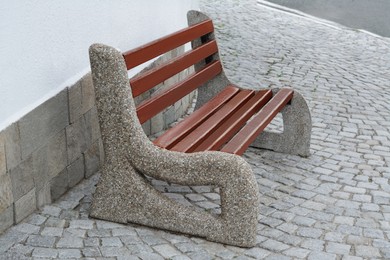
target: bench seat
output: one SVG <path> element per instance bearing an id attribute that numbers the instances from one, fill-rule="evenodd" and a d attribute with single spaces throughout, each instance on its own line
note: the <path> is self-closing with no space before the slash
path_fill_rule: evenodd
<path id="1" fill-rule="evenodd" d="M 213 98 L 182 121 L 156 139 L 154 142 L 157 146 L 170 150 L 182 152 L 221 151 L 239 155 L 242 155 L 247 148 L 256 138 L 268 124 L 292 98 L 293 94 L 293 90 L 288 88 L 281 89 L 274 97 L 271 90 L 263 90 L 256 92 L 252 90 L 241 89 L 230 84 Z"/>

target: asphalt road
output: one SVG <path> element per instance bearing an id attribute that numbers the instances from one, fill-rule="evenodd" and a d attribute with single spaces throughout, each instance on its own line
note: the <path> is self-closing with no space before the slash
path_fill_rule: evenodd
<path id="1" fill-rule="evenodd" d="M 382 36 L 390 37 L 390 0 L 307 0 L 268 0 L 266 1 L 285 6 L 291 8 L 296 9 L 314 16 L 333 21 L 352 28 L 363 29 Z"/>

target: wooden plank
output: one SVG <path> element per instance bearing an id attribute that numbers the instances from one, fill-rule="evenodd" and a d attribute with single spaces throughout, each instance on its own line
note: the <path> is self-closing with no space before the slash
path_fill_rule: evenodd
<path id="1" fill-rule="evenodd" d="M 216 129 L 224 122 L 236 111 L 245 104 L 245 102 L 249 99 L 254 95 L 254 91 L 250 90 L 242 90 L 230 100 L 214 114 L 207 119 L 203 123 L 174 146 L 169 150 L 184 152 L 191 152 L 210 134 Z"/>
<path id="2" fill-rule="evenodd" d="M 223 90 L 205 104 L 196 110 L 187 117 L 172 128 L 168 130 L 161 136 L 154 140 L 154 144 L 160 147 L 164 148 L 169 149 L 176 144 L 186 136 L 214 113 L 235 95 L 238 93 L 239 89 L 237 86 L 229 85 Z"/>
<path id="3" fill-rule="evenodd" d="M 258 113 L 221 149 L 221 151 L 235 154 L 242 155 L 249 146 L 264 129 L 270 122 L 284 107 L 293 97 L 293 90 L 288 88 L 284 88 L 279 90 L 275 96 L 264 106 L 262 110 Z"/>
<path id="4" fill-rule="evenodd" d="M 157 95 L 151 98 L 140 104 L 137 108 L 137 114 L 141 124 L 145 122 L 160 112 L 165 108 L 173 104 L 180 99 L 194 90 L 199 86 L 203 84 L 217 75 L 222 71 L 222 66 L 220 61 L 215 61 L 208 64 L 201 70 L 195 73 L 194 73 L 185 80 L 177 84 Z"/>
<path id="5" fill-rule="evenodd" d="M 156 40 L 124 53 L 123 54 L 126 64 L 128 70 L 137 66 L 158 56 L 182 45 L 202 36 L 215 31 L 211 20 L 207 20 L 200 23 L 191 26 Z"/>
<path id="6" fill-rule="evenodd" d="M 202 60 L 212 55 L 218 51 L 217 45 L 215 39 L 193 50 L 189 51 L 178 57 L 168 62 L 146 72 L 141 75 L 130 80 L 131 90 L 132 88 L 133 97 L 136 97 L 152 88 L 167 79 L 177 74 L 185 69 Z"/>
<path id="7" fill-rule="evenodd" d="M 272 90 L 263 90 L 258 92 L 243 106 L 238 110 L 215 131 L 206 138 L 193 152 L 201 151 L 214 150 L 220 150 L 221 146 L 231 139 L 249 119 L 263 107 L 272 97 Z"/>

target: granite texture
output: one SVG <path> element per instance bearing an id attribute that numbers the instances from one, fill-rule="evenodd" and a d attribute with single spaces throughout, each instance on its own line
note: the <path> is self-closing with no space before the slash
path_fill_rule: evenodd
<path id="1" fill-rule="evenodd" d="M 258 218 L 259 190 L 250 166 L 239 156 L 218 152 L 205 152 L 189 154 L 173 152 L 156 147 L 146 136 L 140 124 L 135 111 L 135 107 L 128 81 L 126 66 L 121 54 L 113 48 L 99 44 L 95 44 L 90 47 L 90 57 L 93 83 L 95 88 L 96 102 L 105 155 L 105 162 L 101 170 L 102 174 L 95 192 L 90 214 L 93 217 L 121 223 L 130 222 L 204 237 L 210 240 L 238 246 L 250 247 L 255 245 L 256 229 Z M 144 175 L 150 176 L 156 179 L 184 185 L 214 185 L 220 188 L 222 214 L 216 216 L 209 213 L 181 205 L 164 196 L 147 182 Z"/>

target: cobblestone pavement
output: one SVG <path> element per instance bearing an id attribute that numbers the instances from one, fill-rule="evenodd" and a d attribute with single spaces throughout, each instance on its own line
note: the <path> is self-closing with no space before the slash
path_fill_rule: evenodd
<path id="1" fill-rule="evenodd" d="M 133 225 L 126 226 L 88 218 L 88 210 L 97 175 L 83 182 L 58 201 L 27 218 L 24 222 L 10 229 L 0 237 L 0 259 L 47 259 L 51 258 L 120 259 L 336 259 L 390 259 L 390 166 L 390 73 L 390 41 L 346 28 L 330 26 L 264 7 L 251 0 L 204 1 L 201 6 L 214 19 L 223 58 L 230 77 L 244 87 L 274 87 L 290 85 L 301 92 L 307 100 L 312 113 L 313 125 L 311 156 L 306 158 L 259 150 L 250 149 L 244 156 L 253 167 L 261 193 L 261 213 L 258 228 L 257 246 L 251 249 L 245 249 L 209 242 L 199 238 L 184 236 Z M 218 213 L 219 196 L 218 189 L 211 187 L 185 187 L 153 180 L 154 185 L 168 196 L 179 201 Z"/>

